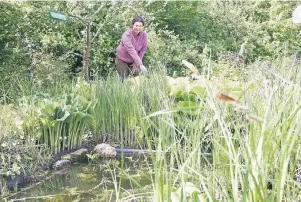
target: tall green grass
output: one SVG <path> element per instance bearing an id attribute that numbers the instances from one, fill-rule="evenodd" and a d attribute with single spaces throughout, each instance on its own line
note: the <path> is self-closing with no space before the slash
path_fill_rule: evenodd
<path id="1" fill-rule="evenodd" d="M 282 66 L 273 68 L 268 71 L 258 68 L 258 75 L 263 75 L 254 82 L 264 79 L 268 79 L 269 83 L 263 91 L 260 99 L 258 90 L 246 90 L 240 102 L 249 108 L 248 112 L 236 111 L 234 105 L 219 102 L 214 96 L 215 82 L 206 82 L 208 97 L 203 107 L 194 120 L 187 120 L 187 129 L 183 130 L 176 122 L 172 127 L 184 132 L 185 142 L 181 142 L 179 137 L 174 140 L 170 139 L 169 145 L 174 145 L 175 149 L 171 155 L 174 160 L 167 164 L 162 163 L 154 168 L 159 170 L 157 178 L 154 182 L 155 201 L 168 201 L 170 196 L 181 201 L 212 201 L 216 200 L 223 201 L 292 201 L 300 197 L 300 185 L 293 179 L 296 166 L 296 162 L 300 161 L 299 151 L 300 147 L 300 100 L 301 95 L 300 84 L 293 79 L 301 76 L 297 68 L 293 69 L 290 64 L 282 64 Z M 213 149 L 213 155 L 212 164 L 203 164 L 199 140 L 206 132 L 211 134 Z M 167 190 L 174 190 L 179 188 L 180 191 L 168 194 L 172 191 L 165 192 L 160 184 L 167 185 Z M 251 113 L 262 117 L 263 121 L 249 119 Z M 194 189 L 188 186 L 186 182 L 192 182 Z M 165 136 L 159 133 L 159 137 Z M 173 161 L 178 163 L 172 165 Z"/>
<path id="2" fill-rule="evenodd" d="M 135 147 L 146 147 L 145 135 L 150 135 L 151 139 L 156 137 L 158 134 L 158 130 L 156 129 L 158 121 L 156 117 L 148 120 L 143 120 L 143 117 L 149 114 L 163 109 L 167 107 L 169 103 L 168 102 L 167 91 L 165 82 L 165 78 L 160 71 L 147 77 L 141 77 L 129 78 L 122 83 L 117 76 L 113 76 L 106 79 L 96 81 L 93 85 L 93 93 L 92 91 L 93 98 L 98 100 L 95 109 L 95 117 L 97 128 L 97 136 L 107 135 L 111 140 L 113 142 L 119 145 Z"/>
<path id="3" fill-rule="evenodd" d="M 152 201 L 299 201 L 301 192 L 300 185 L 295 178 L 296 167 L 300 162 L 300 109 L 301 87 L 296 78 L 300 78 L 300 73 L 297 68 L 293 68 L 290 59 L 281 63 L 275 63 L 275 66 L 267 67 L 263 65 L 253 66 L 245 73 L 250 76 L 247 81 L 241 82 L 243 93 L 238 102 L 232 104 L 216 98 L 216 93 L 226 89 L 218 89 L 222 81 L 213 79 L 205 80 L 202 76 L 198 77 L 200 83 L 205 86 L 208 97 L 204 99 L 199 99 L 199 106 L 179 107 L 175 107 L 173 99 L 167 96 L 166 91 L 155 90 L 157 95 L 152 101 L 159 100 L 158 111 L 143 111 L 147 113 L 137 113 L 142 120 L 137 123 L 143 133 L 146 143 L 150 147 L 155 147 L 158 153 L 152 155 L 152 163 L 149 168 L 152 175 L 153 194 L 145 193 L 145 200 L 152 196 Z M 105 112 L 113 117 L 116 112 L 121 117 L 125 114 L 132 114 L 139 112 L 139 108 L 145 105 L 138 99 L 140 91 L 126 91 L 128 84 L 118 83 L 121 92 L 110 87 L 112 93 L 120 104 L 124 98 L 128 110 L 124 111 L 111 108 Z M 147 89 L 147 93 L 151 92 L 150 88 L 157 89 L 165 83 L 164 78 L 158 79 L 161 84 L 146 83 L 138 88 Z M 203 154 L 207 145 L 212 153 L 211 159 Z M 104 125 L 109 122 L 114 129 L 114 122 L 103 120 Z M 188 114 L 182 111 L 186 111 L 196 112 Z M 115 92 L 122 93 L 119 98 Z M 115 131 L 121 131 L 118 125 Z M 250 83 L 255 87 L 250 89 Z M 127 136 L 120 136 L 121 140 Z M 117 103 L 113 100 L 112 106 Z M 109 113 L 112 109 L 117 111 Z M 156 134 L 155 139 L 151 134 Z M 231 87 L 227 91 L 231 93 Z M 135 109 L 131 103 L 135 103 Z M 131 197 L 135 199 L 135 194 Z"/>

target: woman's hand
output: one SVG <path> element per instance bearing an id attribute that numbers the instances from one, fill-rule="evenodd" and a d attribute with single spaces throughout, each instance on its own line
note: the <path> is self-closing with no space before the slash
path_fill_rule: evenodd
<path id="1" fill-rule="evenodd" d="M 142 64 L 140 66 L 140 74 L 146 74 L 148 71 L 146 67 Z"/>
<path id="2" fill-rule="evenodd" d="M 132 71 L 132 75 L 138 75 L 139 71 L 140 71 L 140 67 L 138 66 L 134 63 L 131 71 Z"/>

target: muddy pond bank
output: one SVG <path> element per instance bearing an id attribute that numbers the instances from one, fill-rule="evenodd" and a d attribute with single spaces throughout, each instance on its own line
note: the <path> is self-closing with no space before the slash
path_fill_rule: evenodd
<path id="1" fill-rule="evenodd" d="M 82 159 L 66 166 L 58 170 L 54 169 L 48 170 L 45 171 L 45 175 L 34 181 L 28 182 L 21 181 L 18 185 L 19 191 L 1 200 L 12 201 L 26 200 L 41 201 L 57 197 L 62 199 L 62 201 L 68 200 L 75 197 L 80 197 L 84 201 L 90 201 L 84 198 L 91 198 L 91 197 L 96 199 L 100 197 L 99 192 L 104 192 L 106 190 L 111 193 L 115 192 L 116 184 L 125 190 L 132 189 L 135 184 L 140 186 L 136 187 L 141 189 L 141 185 L 147 185 L 151 182 L 149 173 L 150 159 L 147 154 L 147 150 L 133 150 L 129 148 L 124 149 L 116 148 L 116 158 L 112 159 L 105 158 L 93 159 Z M 75 150 L 71 150 L 58 155 L 53 159 L 57 160 Z M 130 181 L 135 181 L 134 184 Z"/>

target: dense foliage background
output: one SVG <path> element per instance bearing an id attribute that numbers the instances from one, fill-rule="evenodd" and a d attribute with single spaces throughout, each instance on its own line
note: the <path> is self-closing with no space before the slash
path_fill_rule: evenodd
<path id="1" fill-rule="evenodd" d="M 300 52 L 300 26 L 293 27 L 291 21 L 291 13 L 298 3 L 296 2 L 258 1 L 219 2 L 197 1 L 185 2 L 179 1 L 137 2 L 133 1 L 121 2 L 97 2 L 69 1 L 65 2 L 1 2 L 0 41 L 1 46 L 0 55 L 1 102 L 10 102 L 20 82 L 36 82 L 40 85 L 50 85 L 58 81 L 68 80 L 82 69 L 82 60 L 80 56 L 84 54 L 85 48 L 86 26 L 88 19 L 92 19 L 92 38 L 94 37 L 89 63 L 92 76 L 106 77 L 109 73 L 114 73 L 114 63 L 115 51 L 122 34 L 130 24 L 131 19 L 138 14 L 144 15 L 147 21 L 145 28 L 149 35 L 149 47 L 145 59 L 146 65 L 154 69 L 160 64 L 166 65 L 169 75 L 181 75 L 186 74 L 180 63 L 181 59 L 186 59 L 201 69 L 206 65 L 205 59 L 209 59 L 215 62 L 221 62 L 245 64 L 264 59 L 272 60 L 283 54 L 288 55 Z M 50 18 L 49 11 L 58 11 L 67 14 L 66 22 Z"/>

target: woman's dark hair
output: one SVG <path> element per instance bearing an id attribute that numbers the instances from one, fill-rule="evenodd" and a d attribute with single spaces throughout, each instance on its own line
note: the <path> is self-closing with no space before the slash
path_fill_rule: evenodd
<path id="1" fill-rule="evenodd" d="M 139 16 L 136 16 L 132 21 L 132 25 L 133 25 L 137 22 L 141 22 L 143 25 L 144 26 L 145 21 L 143 17 Z"/>

